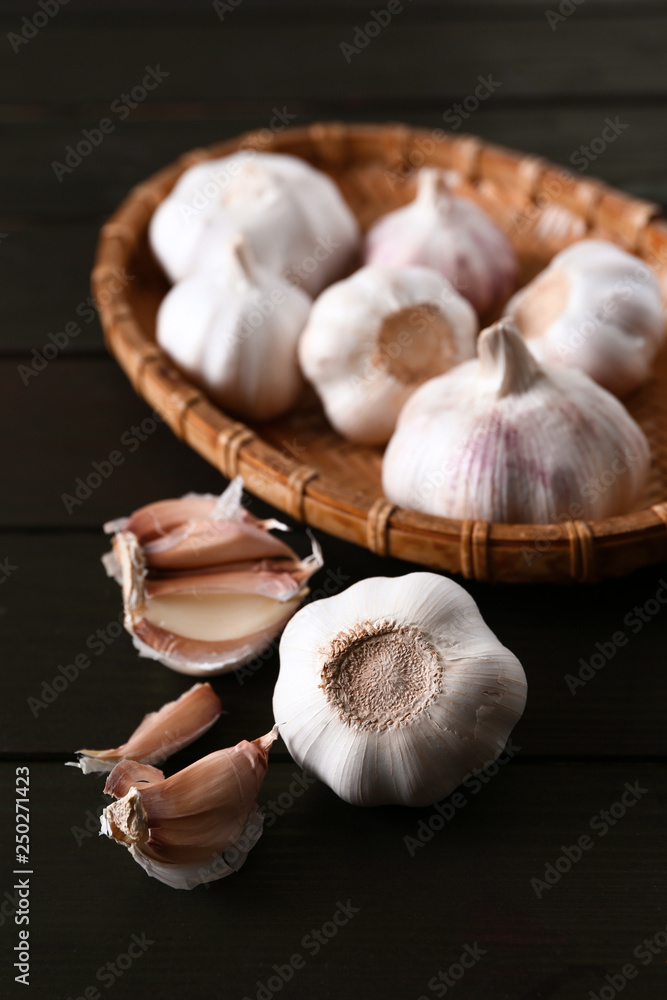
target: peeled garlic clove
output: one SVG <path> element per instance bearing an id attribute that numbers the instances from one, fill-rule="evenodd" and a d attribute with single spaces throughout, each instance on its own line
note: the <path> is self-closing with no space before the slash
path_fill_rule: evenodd
<path id="1" fill-rule="evenodd" d="M 307 605 L 289 622 L 280 644 L 280 672 L 274 694 L 274 713 L 281 735 L 296 763 L 328 784 L 343 800 L 360 805 L 400 804 L 418 806 L 434 803 L 454 790 L 471 771 L 496 759 L 524 708 L 527 681 L 517 658 L 488 630 L 473 599 L 455 582 L 432 573 L 416 573 L 397 578 L 371 578 L 355 584 L 342 593 Z"/>
<path id="2" fill-rule="evenodd" d="M 623 397 L 648 380 L 654 359 L 664 340 L 665 321 L 660 290 L 656 277 L 645 263 L 608 241 L 588 239 L 575 243 L 556 255 L 546 269 L 514 296 L 506 306 L 505 313 L 513 319 L 533 354 L 540 362 L 578 368 L 619 397 Z"/>
<path id="3" fill-rule="evenodd" d="M 152 250 L 173 282 L 200 271 L 218 269 L 221 257 L 221 249 L 230 238 L 239 235 L 246 240 L 259 264 L 313 295 L 346 272 L 357 252 L 360 237 L 357 223 L 335 183 L 326 175 L 303 160 L 289 155 L 243 150 L 222 158 L 196 164 L 182 174 L 172 191 L 158 207 L 150 222 L 149 235 Z"/>
<path id="4" fill-rule="evenodd" d="M 311 555 L 301 560 L 288 545 L 269 533 L 272 528 L 286 529 L 279 521 L 258 521 L 242 505 L 242 480 L 234 479 L 220 498 L 189 496 L 150 505 L 112 524 L 119 529 L 113 538 L 113 552 L 102 558 L 106 569 L 123 587 L 124 623 L 141 655 L 155 659 L 180 672 L 197 676 L 218 674 L 234 670 L 267 647 L 306 596 L 308 578 L 323 565 L 321 549 L 313 537 Z"/>
<path id="5" fill-rule="evenodd" d="M 118 533 L 114 543 L 122 572 L 125 624 L 140 655 L 158 660 L 176 671 L 197 676 L 218 674 L 236 669 L 266 648 L 298 607 L 307 592 L 305 581 L 322 563 L 319 545 L 307 560 L 294 559 L 275 574 L 276 578 L 271 584 L 267 579 L 271 571 L 266 568 L 256 581 L 248 572 L 231 571 L 235 580 L 226 580 L 224 571 L 219 574 L 203 573 L 204 583 L 197 587 L 191 574 L 173 576 L 168 584 L 148 579 L 140 546 L 132 533 Z M 291 587 L 285 574 L 294 576 Z"/>
<path id="6" fill-rule="evenodd" d="M 190 889 L 197 885 L 221 878 L 239 869 L 262 832 L 262 818 L 257 808 L 256 800 L 268 766 L 268 752 L 278 733 L 275 727 L 270 734 L 251 742 L 243 741 L 234 747 L 212 753 L 172 776 L 146 782 L 138 772 L 137 782 L 126 791 L 126 761 L 118 765 L 122 772 L 119 778 L 113 770 L 106 785 L 112 795 L 114 788 L 125 793 L 115 803 L 105 808 L 102 818 L 102 832 L 127 847 L 133 857 L 150 875 L 175 888 Z"/>
<path id="7" fill-rule="evenodd" d="M 642 431 L 617 399 L 578 370 L 540 367 L 511 321 L 506 318 L 481 333 L 478 342 L 479 358 L 423 385 L 407 403 L 383 458 L 383 484 L 386 496 L 394 503 L 445 517 L 519 523 L 548 523 L 567 518 L 599 519 L 625 512 L 636 502 L 647 480 L 650 461 L 649 445 Z"/>
<path id="8" fill-rule="evenodd" d="M 148 714 L 126 742 L 117 748 L 106 750 L 94 750 L 84 749 L 77 751 L 79 758 L 78 765 L 83 773 L 111 771 L 119 761 L 129 758 L 138 763 L 148 765 L 163 761 L 201 736 L 216 722 L 222 711 L 221 701 L 208 683 L 196 684 L 175 701 L 165 704 L 159 711 Z"/>
<path id="9" fill-rule="evenodd" d="M 368 266 L 326 290 L 315 303 L 299 344 L 299 358 L 303 372 L 318 392 L 330 423 L 340 433 L 351 440 L 381 445 L 389 439 L 402 406 L 421 383 L 463 361 L 474 356 L 478 323 L 473 309 L 442 276 L 429 268 Z"/>
<path id="10" fill-rule="evenodd" d="M 271 419 L 286 412 L 296 404 L 303 386 L 297 360 L 297 341 L 308 317 L 311 301 L 305 293 L 257 263 L 247 243 L 237 239 L 227 245 L 214 273 L 197 273 L 182 280 L 167 293 L 158 310 L 156 340 L 180 369 L 205 390 L 214 401 L 236 415 L 260 421 Z"/>
<path id="11" fill-rule="evenodd" d="M 417 176 L 417 195 L 413 202 L 380 218 L 368 231 L 365 247 L 364 263 L 403 267 L 413 265 L 423 265 L 434 268 L 448 280 L 460 294 L 470 301 L 479 314 L 483 314 L 503 304 L 514 289 L 517 277 L 517 263 L 514 251 L 508 239 L 483 210 L 470 200 L 449 192 L 444 173 L 436 168 L 422 168 Z"/>

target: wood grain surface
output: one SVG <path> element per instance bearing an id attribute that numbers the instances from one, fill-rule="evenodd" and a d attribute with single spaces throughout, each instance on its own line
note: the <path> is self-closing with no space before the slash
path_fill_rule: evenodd
<path id="1" fill-rule="evenodd" d="M 352 808 L 302 774 L 278 742 L 260 798 L 267 817 L 265 833 L 240 872 L 209 887 L 179 893 L 148 878 L 122 848 L 96 835 L 103 783 L 64 765 L 78 747 L 114 745 L 126 738 L 142 716 L 186 690 L 187 679 L 137 655 L 119 626 L 120 594 L 99 563 L 107 544 L 100 525 L 153 499 L 222 488 L 223 479 L 158 421 L 105 352 L 88 282 L 97 229 L 130 187 L 184 150 L 268 125 L 277 107 L 300 125 L 325 117 L 351 121 L 396 121 L 434 128 L 490 74 L 501 83 L 458 128 L 564 163 L 599 135 L 608 117 L 627 126 L 584 170 L 645 198 L 667 202 L 667 78 L 664 71 L 667 13 L 663 3 L 587 0 L 552 24 L 539 0 L 409 3 L 347 63 L 340 46 L 371 18 L 370 5 L 244 0 L 219 14 L 209 2 L 72 0 L 15 51 L 11 39 L 42 7 L 11 0 L 0 5 L 0 376 L 2 413 L 0 519 L 0 636 L 4 656 L 0 716 L 0 996 L 58 1000 L 92 997 L 215 1000 L 330 998 L 409 1000 L 453 995 L 458 1000 L 604 1000 L 620 992 L 626 1000 L 661 1000 L 667 985 L 666 823 L 667 819 L 667 608 L 653 603 L 667 580 L 667 566 L 655 566 L 622 580 L 580 587 L 466 585 L 489 625 L 523 663 L 530 684 L 526 712 L 512 736 L 510 761 L 463 786 L 464 805 L 421 810 Z M 271 697 L 279 662 L 275 649 L 246 671 L 215 680 L 225 713 L 208 735 L 168 763 L 173 770 L 218 747 L 261 735 L 272 724 Z M 16 983 L 14 807 L 16 767 L 31 769 L 30 987 Z M 383 559 L 319 532 L 327 564 L 311 583 L 314 599 L 371 575 L 401 575 L 417 567 Z M 116 128 L 60 182 L 52 165 L 107 115 Z M 84 501 L 70 508 L 62 497 L 116 448 L 124 460 Z M 170 75 L 123 119 L 110 107 L 157 65 Z M 29 377 L 24 370 L 67 324 L 79 327 L 53 359 Z M 51 684 L 79 655 L 90 662 L 59 692 Z M 294 546 L 305 553 L 310 543 L 294 523 Z M 572 849 L 582 836 L 591 841 L 578 860 Z"/>

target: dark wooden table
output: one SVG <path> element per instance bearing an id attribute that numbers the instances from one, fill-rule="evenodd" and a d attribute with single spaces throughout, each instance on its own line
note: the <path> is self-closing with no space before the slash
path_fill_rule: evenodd
<path id="1" fill-rule="evenodd" d="M 530 683 L 526 712 L 512 736 L 511 760 L 464 789 L 465 803 L 454 810 L 353 809 L 320 784 L 289 794 L 297 767 L 278 743 L 260 799 L 273 819 L 240 873 L 206 888 L 180 894 L 145 876 L 124 850 L 97 834 L 102 782 L 63 766 L 77 747 L 121 743 L 143 715 L 186 689 L 187 679 L 138 656 L 119 626 L 119 592 L 100 567 L 103 522 L 157 498 L 222 488 L 222 479 L 160 424 L 143 424 L 151 414 L 105 351 L 87 283 L 98 227 L 132 185 L 188 148 L 268 125 L 277 113 L 296 125 L 323 118 L 457 126 L 458 103 L 469 116 L 458 128 L 571 165 L 645 197 L 667 201 L 667 12 L 662 2 L 488 2 L 375 4 L 377 33 L 368 6 L 331 2 L 83 0 L 1 4 L 2 116 L 0 259 L 3 493 L 0 510 L 0 631 L 3 649 L 0 894 L 1 996 L 135 998 L 390 998 L 517 998 L 657 1000 L 667 995 L 665 608 L 655 600 L 667 578 L 667 566 L 655 566 L 622 580 L 586 587 L 468 586 L 490 626 L 523 663 Z M 269 730 L 276 655 L 249 672 L 215 681 L 227 713 L 204 739 L 169 763 L 175 768 L 207 752 Z M 328 567 L 312 582 L 315 591 L 379 574 L 400 575 L 413 568 L 319 534 Z M 29 923 L 17 925 L 14 836 L 15 769 L 29 768 L 31 814 Z M 62 497 L 119 447 L 125 462 L 69 512 Z M 14 980 L 19 929 L 30 929 L 30 990 Z M 79 163 L 66 153 L 105 118 L 114 125 Z M 590 150 L 610 118 L 618 132 L 601 153 Z M 130 97 L 151 69 L 156 83 L 144 101 Z M 591 679 L 574 689 L 570 680 L 598 653 Z M 481 77 L 493 92 L 472 107 Z M 624 646 L 608 645 L 619 629 L 629 636 Z"/>

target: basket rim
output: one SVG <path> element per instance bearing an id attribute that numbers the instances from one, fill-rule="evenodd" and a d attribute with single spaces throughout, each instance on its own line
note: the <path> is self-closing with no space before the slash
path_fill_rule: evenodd
<path id="1" fill-rule="evenodd" d="M 399 163 L 408 162 L 411 148 L 436 141 L 439 155 L 468 180 L 501 179 L 535 201 L 543 185 L 559 177 L 560 193 L 549 198 L 585 218 L 589 227 L 600 223 L 615 224 L 638 257 L 658 252 L 667 263 L 667 225 L 660 221 L 661 207 L 623 193 L 591 177 L 582 178 L 542 158 L 513 151 L 472 136 L 415 128 L 400 124 L 346 124 L 339 122 L 318 122 L 308 126 L 288 127 L 267 139 L 263 130 L 246 132 L 234 138 L 187 152 L 134 187 L 100 230 L 91 282 L 107 346 L 140 394 L 151 404 L 175 432 L 230 479 L 244 470 L 259 478 L 249 490 L 294 517 L 362 545 L 381 555 L 400 554 L 402 535 L 423 542 L 438 542 L 458 549 L 459 565 L 442 566 L 442 559 L 428 564 L 478 579 L 504 579 L 493 572 L 491 551 L 499 548 L 518 549 L 548 541 L 548 549 L 561 564 L 559 573 L 545 580 L 595 580 L 596 548 L 628 548 L 640 540 L 662 540 L 667 554 L 667 500 L 641 510 L 600 520 L 564 520 L 542 524 L 515 524 L 445 518 L 394 505 L 386 499 L 352 495 L 332 478 L 278 450 L 248 425 L 227 415 L 182 375 L 139 323 L 123 286 L 119 288 L 114 276 L 129 260 L 155 209 L 188 166 L 245 148 L 288 153 L 301 147 L 323 147 L 335 162 L 344 162 L 351 143 L 364 144 L 377 151 L 390 149 Z M 516 578 L 528 583 L 537 577 L 529 572 Z M 269 466 L 267 489 L 262 486 L 261 474 Z M 326 519 L 326 514 L 339 522 L 337 531 Z M 647 564 L 645 557 L 631 569 Z M 424 561 L 413 554 L 402 558 Z"/>

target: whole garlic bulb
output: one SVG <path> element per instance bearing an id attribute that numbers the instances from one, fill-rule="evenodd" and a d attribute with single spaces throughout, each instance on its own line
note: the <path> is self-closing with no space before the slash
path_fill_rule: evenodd
<path id="1" fill-rule="evenodd" d="M 505 310 L 506 315 L 511 316 L 535 357 L 541 362 L 579 368 L 614 394 L 623 397 L 649 379 L 652 363 L 663 342 L 665 321 L 657 278 L 645 263 L 608 241 L 588 239 L 575 243 L 555 256 L 548 267 L 511 299 Z"/>
<path id="2" fill-rule="evenodd" d="M 478 358 L 424 384 L 407 403 L 383 458 L 383 483 L 386 496 L 395 503 L 445 517 L 519 523 L 549 523 L 564 515 L 579 518 L 603 518 L 628 511 L 646 483 L 650 460 L 649 447 L 643 432 L 616 398 L 578 370 L 540 367 L 511 321 L 504 319 L 482 332 L 478 340 Z"/>
<path id="3" fill-rule="evenodd" d="M 328 784 L 343 800 L 360 805 L 402 804 L 416 806 L 430 805 L 449 794 L 474 769 L 489 763 L 499 755 L 522 712 L 526 696 L 526 679 L 519 661 L 498 640 L 485 624 L 474 601 L 460 585 L 436 574 L 421 572 L 397 578 L 370 578 L 357 583 L 342 593 L 307 605 L 289 622 L 280 644 L 280 671 L 274 694 L 274 714 L 280 733 L 296 763 Z"/>
<path id="4" fill-rule="evenodd" d="M 268 420 L 290 410 L 298 400 L 303 384 L 297 361 L 297 342 L 308 316 L 311 302 L 307 295 L 258 264 L 246 244 L 238 240 L 229 243 L 220 258 L 217 272 L 192 275 L 175 285 L 162 300 L 157 317 L 157 341 L 180 368 L 205 389 L 212 399 L 236 415 L 257 420 Z"/>
<path id="5" fill-rule="evenodd" d="M 243 150 L 222 158 L 199 163 L 186 170 L 151 218 L 149 233 L 151 247 L 170 279 L 175 282 L 199 270 L 216 270 L 225 245 L 231 237 L 240 235 L 247 241 L 260 264 L 306 290 L 312 296 L 345 273 L 359 249 L 360 235 L 356 221 L 334 182 L 326 175 L 301 159 L 289 155 Z"/>
<path id="6" fill-rule="evenodd" d="M 365 247 L 365 263 L 394 266 L 425 265 L 437 270 L 482 314 L 504 303 L 516 285 L 517 263 L 514 251 L 508 239 L 493 221 L 473 201 L 449 192 L 444 173 L 436 168 L 423 168 L 418 174 L 416 199 L 408 205 L 380 218 L 368 231 Z"/>
<path id="7" fill-rule="evenodd" d="M 426 267 L 397 268 L 375 265 L 362 268 L 351 276 L 325 290 L 315 303 L 299 343 L 298 352 L 302 370 L 319 394 L 330 423 L 340 433 L 351 440 L 375 444 L 385 443 L 390 437 L 402 406 L 421 383 L 474 355 L 478 323 L 473 309 L 440 274 Z"/>

